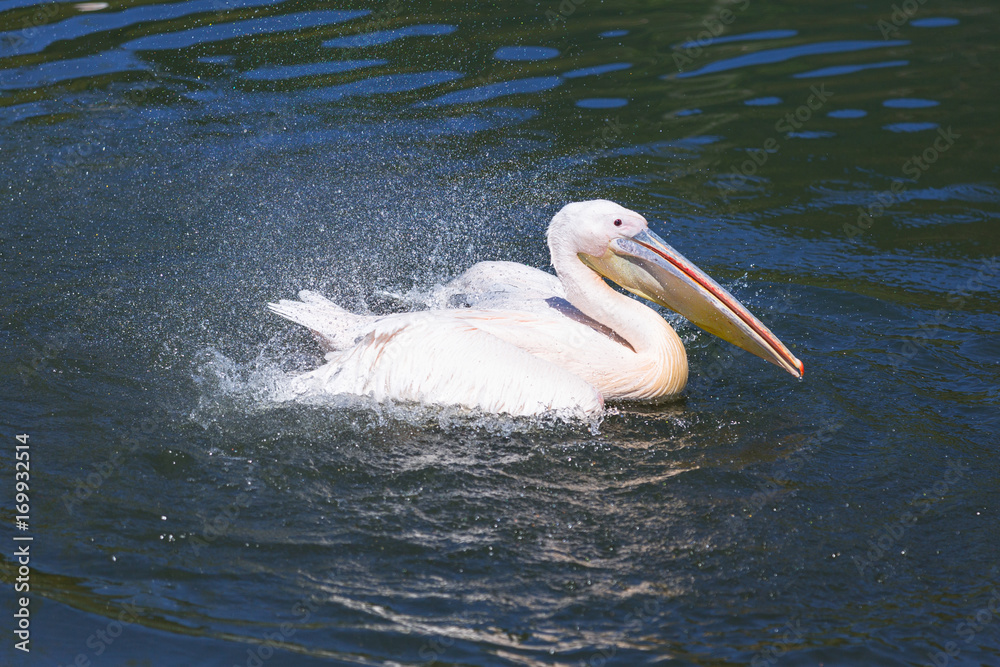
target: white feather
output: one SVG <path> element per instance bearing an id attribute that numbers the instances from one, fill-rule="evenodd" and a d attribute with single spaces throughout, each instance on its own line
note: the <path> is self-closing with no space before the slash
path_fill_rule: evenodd
<path id="1" fill-rule="evenodd" d="M 518 415 L 533 415 L 551 411 L 594 413 L 602 411 L 603 399 L 594 387 L 559 367 L 536 357 L 474 326 L 436 311 L 389 316 L 378 320 L 361 341 L 349 349 L 328 354 L 328 363 L 316 370 L 294 379 L 289 388 L 296 397 L 323 394 L 350 394 L 370 397 L 378 401 L 390 400 L 464 406 L 491 412 Z M 484 368 L 484 360 L 490 360 L 489 368 Z"/>

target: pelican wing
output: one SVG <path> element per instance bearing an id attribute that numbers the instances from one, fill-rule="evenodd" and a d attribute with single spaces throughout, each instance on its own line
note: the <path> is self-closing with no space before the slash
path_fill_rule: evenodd
<path id="1" fill-rule="evenodd" d="M 301 301 L 281 300 L 277 303 L 269 303 L 268 306 L 271 311 L 287 319 L 310 329 L 316 336 L 324 350 L 339 350 L 353 346 L 364 335 L 373 328 L 380 317 L 353 314 L 342 308 L 332 301 L 317 293 L 302 289 L 298 294 Z"/>
<path id="2" fill-rule="evenodd" d="M 485 411 L 518 415 L 536 415 L 551 411 L 566 411 L 593 414 L 603 410 L 603 399 L 595 387 L 569 372 L 467 322 L 456 319 L 441 310 L 388 316 L 377 321 L 358 343 L 349 349 L 327 354 L 328 363 L 316 370 L 291 380 L 289 388 L 293 395 L 344 394 L 368 396 L 378 401 L 391 400 L 442 405 L 460 405 Z"/>
<path id="3" fill-rule="evenodd" d="M 514 309 L 526 311 L 546 310 L 545 300 L 552 298 L 566 298 L 565 291 L 560 280 L 555 276 L 540 270 L 516 263 L 504 261 L 491 261 L 477 263 L 452 281 L 434 290 L 429 301 L 430 307 L 438 309 L 457 308 L 492 309 Z"/>
<path id="4" fill-rule="evenodd" d="M 651 398 L 649 387 L 684 385 L 686 381 L 686 364 L 659 365 L 654 358 L 641 358 L 628 343 L 613 331 L 586 316 L 563 299 L 553 298 L 543 302 L 547 309 L 534 312 L 516 311 L 489 311 L 470 309 L 449 311 L 456 318 L 509 343 L 534 356 L 556 365 L 575 377 L 581 378 L 597 389 L 606 400 Z M 683 356 L 683 348 L 668 324 L 663 322 L 661 336 L 665 341 L 675 340 Z M 621 369 L 631 369 L 627 374 Z"/>

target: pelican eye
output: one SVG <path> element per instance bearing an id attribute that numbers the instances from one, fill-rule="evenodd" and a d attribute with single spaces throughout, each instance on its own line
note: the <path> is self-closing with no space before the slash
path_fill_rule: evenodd
<path id="1" fill-rule="evenodd" d="M 616 227 L 620 227 L 623 224 L 621 219 L 617 219 L 613 222 Z"/>

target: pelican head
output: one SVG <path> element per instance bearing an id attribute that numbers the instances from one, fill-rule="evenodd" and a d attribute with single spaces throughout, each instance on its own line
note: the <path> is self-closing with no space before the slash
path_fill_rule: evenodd
<path id="1" fill-rule="evenodd" d="M 559 264 L 577 259 L 597 273 L 639 296 L 677 312 L 702 329 L 781 367 L 799 379 L 804 373 L 803 365 L 774 334 L 725 289 L 650 230 L 644 217 L 611 201 L 596 200 L 567 204 L 553 218 L 548 231 L 548 245 L 558 272 Z"/>

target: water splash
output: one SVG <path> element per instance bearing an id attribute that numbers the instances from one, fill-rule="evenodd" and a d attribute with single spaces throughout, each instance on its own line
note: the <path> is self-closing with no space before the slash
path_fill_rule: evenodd
<path id="1" fill-rule="evenodd" d="M 532 417 L 514 417 L 460 407 L 394 402 L 380 402 L 364 396 L 321 394 L 297 396 L 289 390 L 291 381 L 317 359 L 299 351 L 282 357 L 276 348 L 261 351 L 254 359 L 241 363 L 210 347 L 202 351 L 193 374 L 193 380 L 200 393 L 195 407 L 188 417 L 205 429 L 271 410 L 311 411 L 329 419 L 325 426 L 347 427 L 349 431 L 362 431 L 404 425 L 423 429 L 436 428 L 446 432 L 469 431 L 502 437 L 535 432 L 582 432 L 597 435 L 605 415 L 582 417 L 578 414 L 556 411 Z M 617 410 L 611 409 L 604 414 L 617 414 Z"/>

